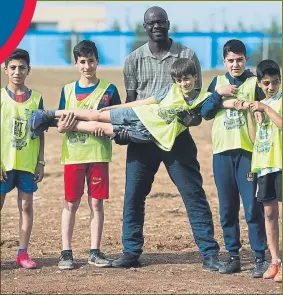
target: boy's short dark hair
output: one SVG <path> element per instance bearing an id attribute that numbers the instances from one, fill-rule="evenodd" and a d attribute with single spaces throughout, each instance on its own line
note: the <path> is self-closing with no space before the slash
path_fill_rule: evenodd
<path id="1" fill-rule="evenodd" d="M 238 54 L 243 54 L 246 58 L 246 48 L 245 44 L 241 41 L 236 39 L 233 39 L 226 42 L 223 47 L 223 59 L 224 57 L 225 59 L 229 52 L 237 53 Z"/>
<path id="2" fill-rule="evenodd" d="M 86 57 L 95 56 L 95 57 L 98 61 L 98 51 L 96 46 L 94 42 L 87 40 L 83 40 L 76 45 L 73 50 L 73 53 L 75 61 L 77 62 L 79 56 L 80 57 Z"/>
<path id="3" fill-rule="evenodd" d="M 265 75 L 272 76 L 277 76 L 281 79 L 280 67 L 279 66 L 275 61 L 268 59 L 261 61 L 257 66 L 256 70 L 257 80 L 260 81 L 264 78 Z"/>
<path id="4" fill-rule="evenodd" d="M 30 58 L 29 54 L 26 50 L 18 48 L 16 48 L 9 57 L 5 60 L 4 64 L 6 69 L 8 65 L 11 60 L 17 60 L 21 59 L 25 61 L 28 67 L 30 67 Z"/>
<path id="5" fill-rule="evenodd" d="M 197 73 L 196 67 L 194 62 L 190 59 L 186 58 L 179 58 L 173 63 L 171 67 L 170 74 L 173 80 L 175 80 L 182 77 L 190 75 L 195 76 Z"/>

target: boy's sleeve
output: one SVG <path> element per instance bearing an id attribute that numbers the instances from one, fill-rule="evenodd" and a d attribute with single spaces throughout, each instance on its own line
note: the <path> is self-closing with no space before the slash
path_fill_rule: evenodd
<path id="1" fill-rule="evenodd" d="M 128 90 L 136 90 L 138 87 L 138 83 L 136 75 L 136 70 L 134 65 L 134 61 L 131 56 L 130 54 L 126 59 L 124 65 L 123 73 L 124 75 L 124 81 L 125 89 Z"/>
<path id="2" fill-rule="evenodd" d="M 43 100 L 42 96 L 41 96 L 38 109 L 40 110 L 44 110 L 44 107 Z"/>
<path id="3" fill-rule="evenodd" d="M 64 88 L 63 86 L 61 93 L 61 95 L 59 105 L 58 110 L 64 110 L 66 105 L 66 101 L 65 96 Z"/>
<path id="4" fill-rule="evenodd" d="M 114 87 L 113 95 L 111 100 L 110 102 L 110 106 L 117 105 L 121 104 L 121 101 L 119 93 L 117 88 L 115 88 L 117 87 L 113 85 Z"/>
<path id="5" fill-rule="evenodd" d="M 215 77 L 208 88 L 208 90 L 207 91 L 212 93 L 206 100 L 204 104 L 202 105 L 201 110 L 201 115 L 205 120 L 209 120 L 213 119 L 216 115 L 221 106 L 222 102 L 222 96 L 218 94 L 218 93 L 215 89 L 216 85 L 217 77 Z"/>
<path id="6" fill-rule="evenodd" d="M 154 93 L 154 95 L 153 95 L 158 104 L 166 97 L 172 86 L 172 84 L 171 84 L 167 85 L 168 86 L 162 88 Z"/>
<path id="7" fill-rule="evenodd" d="M 211 93 L 215 92 L 216 85 L 217 79 L 217 77 L 214 77 L 214 78 L 210 84 L 207 90 L 207 92 L 211 92 Z"/>
<path id="8" fill-rule="evenodd" d="M 255 101 L 259 101 L 265 98 L 265 95 L 261 88 L 257 85 L 259 84 L 256 84 L 255 91 Z"/>

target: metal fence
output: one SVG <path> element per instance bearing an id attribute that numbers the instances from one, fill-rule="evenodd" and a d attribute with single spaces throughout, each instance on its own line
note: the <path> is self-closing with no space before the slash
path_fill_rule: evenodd
<path id="1" fill-rule="evenodd" d="M 147 41 L 146 36 L 137 38 L 134 32 L 116 32 L 112 31 L 79 33 L 69 32 L 45 31 L 29 31 L 25 36 L 19 46 L 29 51 L 31 58 L 31 62 L 33 66 L 51 67 L 64 67 L 71 66 L 73 61 L 72 50 L 76 43 L 84 39 L 93 40 L 96 44 L 99 52 L 100 66 L 105 67 L 123 67 L 124 61 L 127 55 L 135 48 L 137 44 L 142 44 Z M 249 65 L 254 66 L 261 60 L 267 58 L 273 59 L 281 64 L 282 60 L 282 34 L 275 38 L 260 32 L 242 33 L 237 32 L 231 33 L 207 33 L 177 32 L 170 35 L 174 40 L 194 50 L 199 57 L 202 69 L 214 69 L 223 67 L 222 60 L 222 50 L 224 43 L 230 39 L 239 39 L 243 41 L 247 48 L 247 54 L 250 58 Z"/>

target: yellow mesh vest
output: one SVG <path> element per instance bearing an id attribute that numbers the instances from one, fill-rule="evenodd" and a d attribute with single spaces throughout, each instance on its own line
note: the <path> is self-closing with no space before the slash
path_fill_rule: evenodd
<path id="1" fill-rule="evenodd" d="M 61 163 L 64 164 L 77 164 L 81 163 L 104 162 L 110 162 L 112 157 L 112 144 L 109 138 L 96 137 L 91 134 L 79 132 L 70 132 L 65 134 L 63 139 Z M 77 101 L 75 94 L 75 82 L 67 85 L 64 88 L 66 103 L 65 109 L 97 109 L 99 102 L 103 96 L 110 84 L 108 81 L 100 80 L 98 85 L 92 93 L 82 101 Z"/>
<path id="2" fill-rule="evenodd" d="M 212 128 L 212 140 L 213 154 L 221 153 L 228 150 L 239 149 L 237 148 L 243 149 L 247 151 L 252 152 L 253 146 L 248 134 L 247 117 L 246 111 L 239 111 L 231 109 L 220 109 L 217 113 L 214 120 Z M 256 77 L 249 77 L 238 89 L 237 94 L 237 98 L 242 100 L 249 101 L 254 101 L 255 90 L 256 84 Z M 230 84 L 227 78 L 223 75 L 217 77 L 216 90 L 220 88 Z M 223 97 L 223 99 L 228 99 L 228 97 Z"/>
<path id="3" fill-rule="evenodd" d="M 256 137 L 254 145 L 252 161 L 252 171 L 255 172 L 259 169 L 270 168 L 278 168 L 282 169 L 282 132 L 273 122 L 269 117 L 265 116 L 265 121 L 261 125 L 261 126 L 257 124 L 257 130 Z M 269 106 L 275 111 L 282 117 L 282 95 L 279 100 L 272 102 Z"/>
<path id="4" fill-rule="evenodd" d="M 203 92 L 202 92 L 190 107 L 185 101 L 182 93 L 179 87 L 174 83 L 166 96 L 159 104 L 155 104 L 133 107 L 134 112 L 135 112 L 143 124 L 155 139 L 155 143 L 162 149 L 169 152 L 172 148 L 176 137 L 187 128 L 178 121 L 178 113 L 182 111 L 192 109 L 196 107 L 201 101 L 205 99 L 208 95 L 205 96 Z"/>
<path id="5" fill-rule="evenodd" d="M 38 110 L 41 96 L 42 95 L 32 90 L 31 97 L 25 102 L 21 103 L 15 102 L 8 94 L 4 87 L 1 91 L 1 161 L 7 171 L 14 169 L 34 173 L 37 164 L 40 144 L 39 138 L 32 140 L 29 133 L 28 126 L 28 121 L 34 111 Z"/>

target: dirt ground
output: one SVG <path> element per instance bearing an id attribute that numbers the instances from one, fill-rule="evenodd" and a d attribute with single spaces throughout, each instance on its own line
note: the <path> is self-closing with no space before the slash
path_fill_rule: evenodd
<path id="1" fill-rule="evenodd" d="M 63 167 L 60 162 L 62 136 L 53 129 L 46 132 L 46 147 L 45 158 L 46 162 L 45 177 L 35 194 L 34 209 L 34 222 L 29 251 L 40 268 L 33 270 L 19 269 L 14 262 L 18 244 L 18 220 L 17 197 L 15 190 L 8 195 L 1 216 L 1 294 L 21 293 L 80 294 L 243 294 L 282 294 L 281 284 L 261 279 L 252 279 L 250 273 L 253 257 L 248 243 L 247 226 L 244 219 L 242 206 L 240 215 L 242 247 L 242 272 L 234 275 L 223 275 L 203 270 L 200 256 L 195 245 L 183 203 L 179 194 L 169 178 L 163 164 L 159 169 L 151 192 L 147 199 L 144 233 L 145 237 L 144 253 L 141 257 L 141 267 L 126 269 L 100 269 L 87 264 L 87 260 L 90 242 L 89 221 L 89 211 L 85 195 L 78 211 L 73 239 L 73 250 L 76 266 L 73 271 L 61 271 L 56 267 L 61 249 L 61 240 L 60 221 L 63 196 Z M 122 248 L 121 237 L 124 187 L 125 183 L 125 146 L 113 145 L 113 161 L 110 167 L 110 199 L 105 202 L 105 222 L 101 249 L 111 258 L 119 257 Z M 204 181 L 204 187 L 212 210 L 215 228 L 215 236 L 221 247 L 221 258 L 227 260 L 219 219 L 217 194 L 213 178 L 211 142 L 210 136 L 211 122 L 203 122 L 200 127 L 190 128 L 198 147 L 198 156 Z M 76 69 L 34 69 L 28 80 L 28 86 L 43 93 L 46 109 L 56 109 L 62 85 L 77 78 Z M 117 85 L 124 101 L 125 95 L 121 70 L 98 70 L 99 76 L 108 80 Z M 204 72 L 204 86 L 216 73 Z M 6 78 L 1 71 L 2 85 L 6 84 Z"/>

